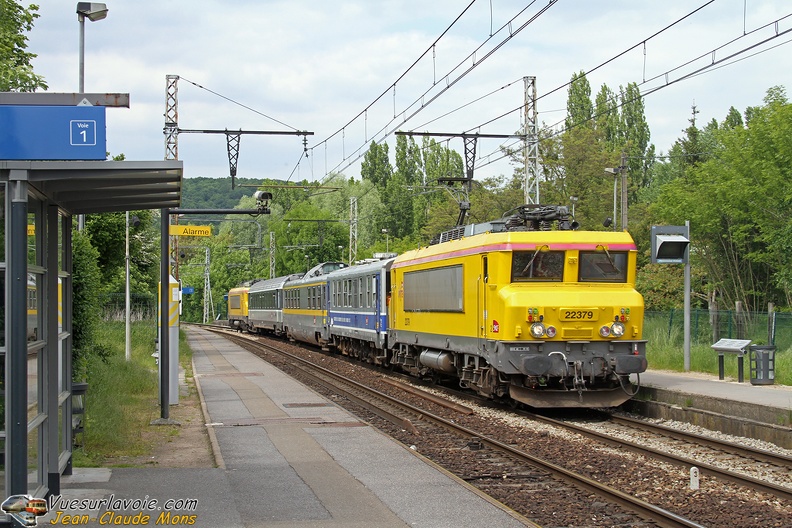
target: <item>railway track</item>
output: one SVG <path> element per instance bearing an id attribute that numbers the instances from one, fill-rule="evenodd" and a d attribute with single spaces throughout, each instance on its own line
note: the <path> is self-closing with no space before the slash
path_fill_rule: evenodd
<path id="1" fill-rule="evenodd" d="M 708 475 L 774 495 L 782 500 L 792 502 L 792 459 L 789 455 L 679 429 L 606 411 L 585 411 L 594 418 L 584 420 L 568 419 L 556 419 L 538 412 L 510 409 L 506 411 L 525 418 L 570 431 L 615 447 L 686 468 L 696 467 L 702 475 Z M 441 391 L 463 401 L 469 401 L 495 408 L 503 409 L 502 405 L 454 389 L 440 388 Z M 762 472 L 760 478 L 730 468 L 750 468 L 753 473 Z"/>
<path id="2" fill-rule="evenodd" d="M 792 503 L 792 457 L 775 452 L 636 419 L 610 412 L 593 413 L 595 420 L 556 419 L 539 413 L 522 410 L 508 410 L 530 420 L 561 428 L 621 449 L 688 469 L 695 467 L 701 475 L 711 476 L 774 495 L 780 499 Z M 440 390 L 459 399 L 498 408 L 502 406 L 459 391 L 445 388 Z M 751 468 L 751 473 L 762 473 L 760 478 L 730 468 Z"/>
<path id="3" fill-rule="evenodd" d="M 569 421 L 560 421 L 531 414 L 531 418 L 564 427 L 591 438 L 631 451 L 687 468 L 696 467 L 702 475 L 709 475 L 772 494 L 785 501 L 792 501 L 792 457 L 727 441 L 609 413 L 607 432 L 603 433 Z M 761 466 L 762 477 L 758 478 L 727 468 Z M 786 483 L 776 483 L 768 481 L 774 474 Z M 705 462 L 707 460 L 718 460 L 718 464 Z M 647 442 L 664 447 L 651 447 Z"/>
<path id="4" fill-rule="evenodd" d="M 440 445 L 434 449 L 453 453 L 457 459 L 467 459 L 455 469 L 444 462 L 439 463 L 489 493 L 497 486 L 510 487 L 527 485 L 542 491 L 543 495 L 561 497 L 575 516 L 581 513 L 575 505 L 588 503 L 592 494 L 618 508 L 600 506 L 595 518 L 598 525 L 660 526 L 669 527 L 695 527 L 701 525 L 682 516 L 601 483 L 592 478 L 531 454 L 474 429 L 465 426 L 362 384 L 307 360 L 266 344 L 238 335 L 226 334 L 228 338 L 271 362 L 275 353 L 291 366 L 292 372 L 323 386 L 334 395 L 345 398 L 405 433 L 424 442 L 438 441 Z M 580 519 L 563 522 L 560 511 L 553 511 L 552 522 L 564 525 L 579 525 Z M 572 493 L 580 494 L 580 503 L 569 499 Z M 587 524 L 592 522 L 589 512 L 581 512 L 588 517 Z"/>

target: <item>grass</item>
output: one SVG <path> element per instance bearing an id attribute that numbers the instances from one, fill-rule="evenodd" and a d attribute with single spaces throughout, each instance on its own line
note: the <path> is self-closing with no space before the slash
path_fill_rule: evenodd
<path id="1" fill-rule="evenodd" d="M 123 321 L 105 321 L 100 330 L 100 346 L 108 352 L 104 357 L 95 356 L 88 359 L 86 366 L 88 389 L 85 398 L 85 432 L 76 436 L 73 464 L 79 467 L 101 466 L 109 459 L 120 457 L 131 457 L 143 455 L 150 451 L 157 436 L 148 433 L 151 421 L 160 415 L 157 366 L 151 354 L 155 351 L 156 321 L 150 320 L 131 323 L 131 361 L 125 360 L 125 326 Z M 182 334 L 180 341 L 180 359 L 183 366 L 189 368 L 191 355 Z"/>
<path id="2" fill-rule="evenodd" d="M 668 322 L 658 319 L 647 319 L 644 328 L 644 338 L 648 340 L 647 349 L 647 359 L 650 369 L 655 369 L 684 372 L 684 342 L 681 329 L 674 327 L 669 328 Z M 718 375 L 718 354 L 708 343 L 692 342 L 690 353 L 690 370 L 713 375 Z M 775 350 L 775 384 L 792 385 L 792 350 L 788 348 Z M 736 379 L 738 375 L 738 363 L 736 355 L 727 353 L 724 362 L 724 375 Z M 750 361 L 746 354 L 744 361 L 744 375 L 746 380 L 750 380 Z"/>

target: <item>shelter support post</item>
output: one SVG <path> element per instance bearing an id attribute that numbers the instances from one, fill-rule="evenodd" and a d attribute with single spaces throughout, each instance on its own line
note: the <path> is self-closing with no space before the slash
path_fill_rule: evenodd
<path id="1" fill-rule="evenodd" d="M 27 253 L 28 170 L 10 170 L 9 187 L 11 199 L 8 232 L 9 236 L 7 278 L 8 291 L 7 306 L 8 327 L 6 328 L 7 344 L 5 378 L 6 400 L 6 424 L 5 491 L 7 496 L 28 493 L 27 473 L 28 457 L 27 433 Z"/>

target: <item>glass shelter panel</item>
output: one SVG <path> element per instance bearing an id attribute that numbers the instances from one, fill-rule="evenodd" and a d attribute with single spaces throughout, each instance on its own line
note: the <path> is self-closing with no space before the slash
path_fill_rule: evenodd
<path id="1" fill-rule="evenodd" d="M 28 265 L 35 265 L 39 263 L 38 256 L 39 238 L 41 230 L 39 224 L 39 215 L 35 212 L 39 209 L 33 206 L 33 201 L 29 202 L 29 206 L 32 210 L 28 211 L 27 233 L 28 257 Z"/>

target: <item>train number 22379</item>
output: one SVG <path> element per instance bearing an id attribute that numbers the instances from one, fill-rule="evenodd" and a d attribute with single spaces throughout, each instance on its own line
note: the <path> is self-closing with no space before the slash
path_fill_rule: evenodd
<path id="1" fill-rule="evenodd" d="M 598 309 L 562 309 L 560 319 L 568 321 L 581 320 L 585 320 L 587 321 L 596 319 L 598 315 Z"/>

